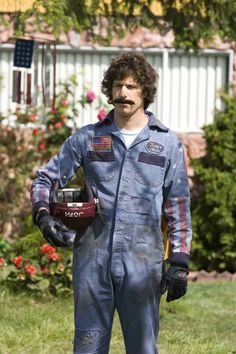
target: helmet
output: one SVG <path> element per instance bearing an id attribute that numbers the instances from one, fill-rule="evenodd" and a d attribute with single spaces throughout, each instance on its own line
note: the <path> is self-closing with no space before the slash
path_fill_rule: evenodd
<path id="1" fill-rule="evenodd" d="M 85 180 L 83 188 L 69 188 L 59 189 L 59 182 L 56 183 L 51 195 L 50 210 L 50 214 L 58 218 L 71 230 L 86 229 L 93 219 L 97 211 L 97 207 L 98 201 L 96 188 L 92 186 L 90 181 Z"/>

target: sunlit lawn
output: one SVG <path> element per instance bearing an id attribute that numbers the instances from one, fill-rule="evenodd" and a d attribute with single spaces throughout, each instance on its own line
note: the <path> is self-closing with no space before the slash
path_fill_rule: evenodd
<path id="1" fill-rule="evenodd" d="M 236 353 L 236 282 L 228 282 L 204 283 L 191 283 L 187 295 L 181 300 L 168 304 L 162 298 L 161 311 L 161 330 L 159 340 L 159 354 L 231 354 Z M 1 287 L 0 298 L 0 354 L 49 354 L 72 353 L 73 327 L 73 302 L 72 297 L 63 299 L 57 298 L 40 300 L 26 294 L 13 294 Z M 113 330 L 113 335 L 110 350 L 110 354 L 125 354 L 122 336 L 118 319 L 116 315 Z"/>

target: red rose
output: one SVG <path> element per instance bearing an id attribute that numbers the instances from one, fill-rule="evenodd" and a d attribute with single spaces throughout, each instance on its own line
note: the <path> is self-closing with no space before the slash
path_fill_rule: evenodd
<path id="1" fill-rule="evenodd" d="M 43 244 L 40 248 L 41 253 L 44 254 L 50 254 L 55 253 L 55 251 L 56 249 L 50 245 L 48 244 Z"/>
<path id="2" fill-rule="evenodd" d="M 62 127 L 62 123 L 60 122 L 56 122 L 54 125 L 55 128 L 58 129 Z"/>
<path id="3" fill-rule="evenodd" d="M 104 120 L 106 116 L 106 113 L 104 109 L 100 109 L 97 116 L 100 121 Z"/>
<path id="4" fill-rule="evenodd" d="M 60 118 L 60 120 L 64 123 L 67 119 L 65 115 L 61 115 Z"/>
<path id="5" fill-rule="evenodd" d="M 32 133 L 35 137 L 36 136 L 39 134 L 39 128 L 34 128 Z"/>
<path id="6" fill-rule="evenodd" d="M 40 151 L 42 151 L 46 149 L 46 144 L 44 143 L 40 143 L 38 147 Z"/>
<path id="7" fill-rule="evenodd" d="M 49 260 L 58 261 L 62 258 L 56 253 L 50 253 L 52 254 L 48 254 L 47 257 Z"/>
<path id="8" fill-rule="evenodd" d="M 32 122 L 34 122 L 38 120 L 38 116 L 36 114 L 32 114 L 29 116 L 29 120 Z"/>
<path id="9" fill-rule="evenodd" d="M 50 111 L 51 114 L 53 114 L 57 113 L 57 110 L 54 108 L 53 107 Z"/>
<path id="10" fill-rule="evenodd" d="M 5 260 L 4 258 L 0 258 L 0 266 L 4 265 L 6 261 Z"/>
<path id="11" fill-rule="evenodd" d="M 19 257 L 15 257 L 13 260 L 13 264 L 18 268 L 21 267 L 21 266 L 23 262 L 23 257 L 21 256 L 17 256 Z"/>
<path id="12" fill-rule="evenodd" d="M 24 268 L 26 274 L 30 276 L 31 276 L 37 273 L 37 268 L 34 266 L 30 264 L 26 264 Z"/>
<path id="13" fill-rule="evenodd" d="M 46 267 L 45 267 L 41 269 L 41 272 L 44 273 L 48 273 L 49 271 L 50 270 Z"/>
<path id="14" fill-rule="evenodd" d="M 68 105 L 68 101 L 65 99 L 61 99 L 60 103 L 62 105 L 60 106 L 67 107 Z"/>
<path id="15" fill-rule="evenodd" d="M 86 99 L 88 103 L 90 103 L 94 101 L 96 97 L 95 93 L 93 91 L 89 91 L 86 96 Z"/>

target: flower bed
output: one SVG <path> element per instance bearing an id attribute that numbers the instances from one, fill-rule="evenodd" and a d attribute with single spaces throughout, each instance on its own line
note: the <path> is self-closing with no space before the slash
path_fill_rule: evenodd
<path id="1" fill-rule="evenodd" d="M 45 243 L 38 247 L 36 252 L 31 256 L 28 254 L 17 254 L 17 246 L 8 244 L 7 242 L 2 240 L 0 244 L 0 281 L 7 285 L 10 289 L 17 290 L 26 290 L 43 295 L 71 294 L 72 288 L 72 277 L 71 273 L 72 253 L 70 250 L 57 250 L 49 244 Z"/>

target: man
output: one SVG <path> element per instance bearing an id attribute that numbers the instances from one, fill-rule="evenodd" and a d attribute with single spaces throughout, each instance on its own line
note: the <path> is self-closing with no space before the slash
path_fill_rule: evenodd
<path id="1" fill-rule="evenodd" d="M 59 181 L 61 187 L 65 187 L 80 166 L 83 166 L 85 178 L 91 177 L 96 185 L 101 215 L 97 215 L 90 226 L 84 231 L 77 233 L 73 248 L 73 278 L 75 314 L 74 354 L 95 353 L 104 354 L 109 352 L 109 347 L 114 310 L 118 311 L 124 337 L 126 352 L 130 354 L 152 354 L 157 353 L 156 343 L 159 329 L 158 314 L 161 294 L 167 286 L 167 301 L 173 301 L 186 293 L 191 234 L 188 180 L 185 165 L 183 148 L 175 134 L 167 128 L 147 110 L 148 105 L 153 102 L 156 91 L 157 74 L 141 53 L 124 53 L 112 60 L 102 82 L 102 91 L 114 108 L 103 121 L 83 127 L 65 141 L 59 153 L 42 168 L 38 170 L 32 188 L 33 218 L 47 239 L 57 243 L 57 232 L 60 228 L 60 221 L 49 215 L 49 195 L 55 181 Z M 161 223 L 163 216 L 167 223 L 170 248 L 169 260 L 170 266 L 164 278 L 163 269 L 164 250 Z"/>

